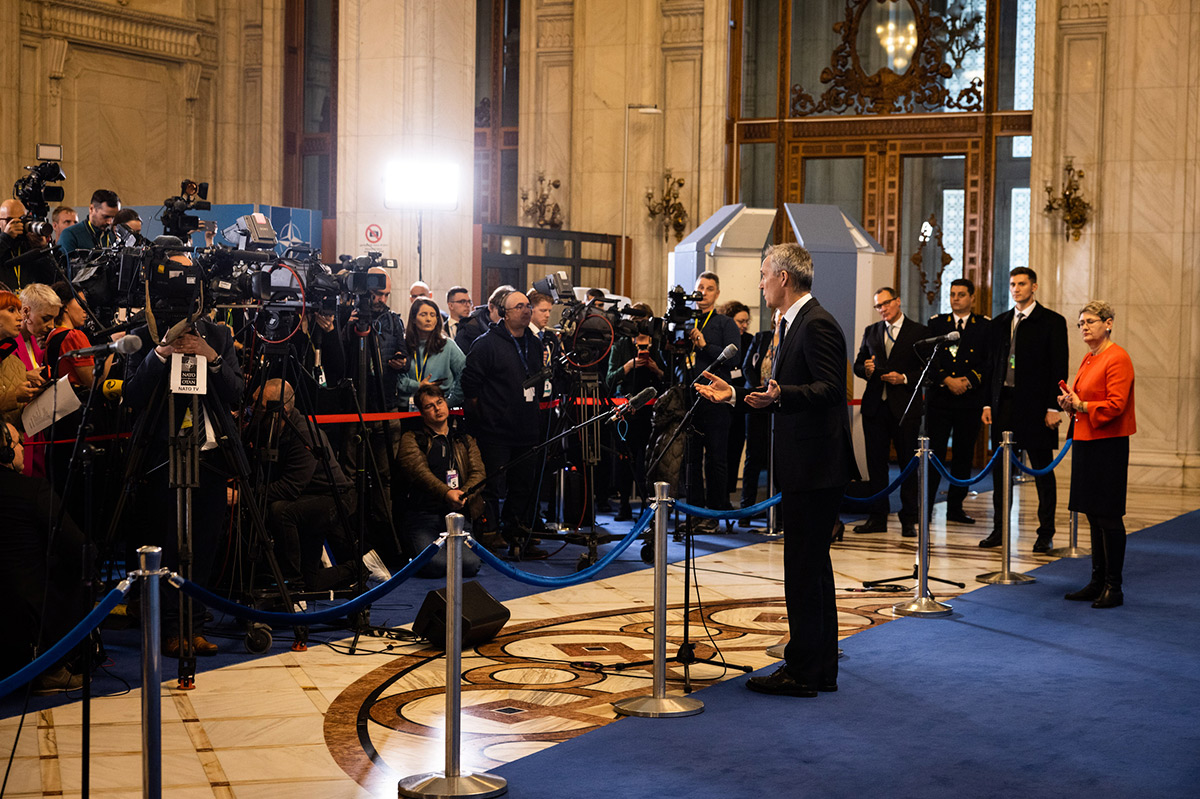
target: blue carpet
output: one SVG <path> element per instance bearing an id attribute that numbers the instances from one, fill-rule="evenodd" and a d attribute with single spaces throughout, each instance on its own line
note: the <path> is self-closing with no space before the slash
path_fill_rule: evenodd
<path id="1" fill-rule="evenodd" d="M 1088 560 L 1060 560 L 1037 569 L 1034 585 L 985 587 L 953 601 L 955 615 L 946 619 L 899 619 L 844 640 L 839 692 L 812 699 L 761 696 L 746 690 L 741 678 L 699 691 L 706 710 L 698 716 L 673 719 L 625 719 L 497 769 L 509 782 L 510 797 L 763 797 L 966 797 L 1197 796 L 1200 774 L 1200 597 L 1195 587 L 1200 567 L 1200 510 L 1129 537 L 1125 607 L 1102 611 L 1061 598 L 1088 580 Z"/>

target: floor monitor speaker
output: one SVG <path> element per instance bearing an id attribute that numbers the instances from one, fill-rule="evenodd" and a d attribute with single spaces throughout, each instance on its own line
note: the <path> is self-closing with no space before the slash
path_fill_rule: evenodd
<path id="1" fill-rule="evenodd" d="M 487 592 L 478 581 L 472 581 L 462 584 L 462 648 L 466 649 L 493 640 L 510 618 L 511 612 Z M 429 592 L 419 610 L 413 625 L 414 633 L 428 639 L 433 646 L 441 648 L 445 645 L 447 607 L 446 588 Z"/>

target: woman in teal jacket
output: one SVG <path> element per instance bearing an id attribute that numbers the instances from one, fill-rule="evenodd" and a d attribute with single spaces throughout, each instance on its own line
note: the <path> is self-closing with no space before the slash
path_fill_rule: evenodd
<path id="1" fill-rule="evenodd" d="M 436 383 L 442 388 L 451 407 L 461 407 L 463 399 L 460 383 L 461 374 L 465 364 L 465 356 L 460 348 L 444 335 L 442 315 L 436 303 L 426 299 L 418 299 L 412 305 L 406 331 L 406 345 L 410 355 L 408 372 L 399 377 L 399 389 L 402 409 L 416 410 L 412 405 L 412 398 L 419 386 L 425 383 Z"/>

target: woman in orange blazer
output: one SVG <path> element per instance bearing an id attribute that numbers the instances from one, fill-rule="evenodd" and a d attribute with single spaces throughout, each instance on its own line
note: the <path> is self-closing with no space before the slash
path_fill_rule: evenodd
<path id="1" fill-rule="evenodd" d="M 1089 349 L 1070 388 L 1060 394 L 1059 405 L 1073 416 L 1074 434 L 1069 509 L 1087 515 L 1091 533 L 1092 572 L 1090 582 L 1080 590 L 1066 594 L 1067 600 L 1092 601 L 1093 608 L 1111 608 L 1123 604 L 1122 577 L 1126 540 L 1124 523 L 1130 436 L 1136 432 L 1133 365 L 1127 352 L 1112 340 L 1114 312 L 1104 301 L 1091 301 L 1080 311 L 1078 326 L 1084 342 Z"/>

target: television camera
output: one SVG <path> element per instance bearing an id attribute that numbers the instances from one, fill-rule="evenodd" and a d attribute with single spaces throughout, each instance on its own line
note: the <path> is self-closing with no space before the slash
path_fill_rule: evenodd
<path id="1" fill-rule="evenodd" d="M 201 226 L 199 218 L 187 212 L 195 210 L 206 211 L 211 209 L 211 203 L 207 201 L 209 184 L 205 182 L 197 183 L 189 179 L 185 179 L 181 181 L 180 195 L 166 199 L 160 215 L 165 235 L 174 236 L 186 241 L 192 232 L 199 230 Z"/>
<path id="2" fill-rule="evenodd" d="M 574 286 L 564 270 L 549 275 L 533 284 L 534 290 L 550 296 L 555 304 L 563 306 L 558 332 L 562 335 L 567 365 L 577 368 L 587 368 L 597 365 L 607 356 L 617 336 L 632 336 L 644 333 L 657 337 L 661 330 L 661 321 L 628 304 L 617 308 L 617 301 L 611 298 L 593 299 L 583 302 L 576 299 Z"/>
<path id="3" fill-rule="evenodd" d="M 25 206 L 26 212 L 21 218 L 26 230 L 48 240 L 53 233 L 53 226 L 47 219 L 50 213 L 50 203 L 61 203 L 65 196 L 64 189 L 60 186 L 52 186 L 46 184 L 65 180 L 65 174 L 57 160 L 42 160 L 37 164 L 24 167 L 28 174 L 18 179 L 13 185 L 13 197 L 18 200 Z"/>

